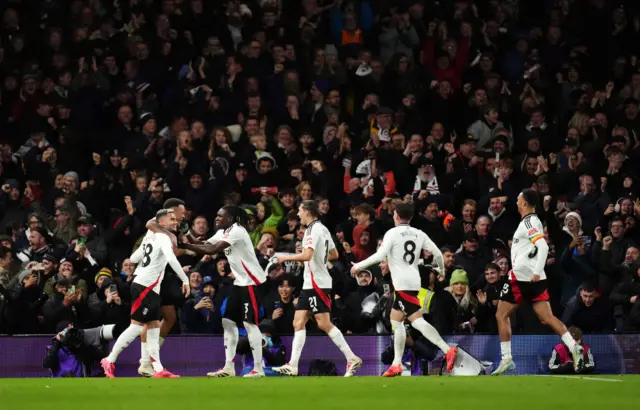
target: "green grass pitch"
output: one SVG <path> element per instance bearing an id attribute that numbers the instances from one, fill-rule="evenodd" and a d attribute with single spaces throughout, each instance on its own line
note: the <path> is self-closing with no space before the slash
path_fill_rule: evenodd
<path id="1" fill-rule="evenodd" d="M 583 378 L 522 376 L 484 377 L 400 377 L 389 379 L 378 377 L 358 377 L 347 379 L 339 377 L 302 378 L 224 379 L 190 378 L 157 380 L 137 378 L 101 379 L 0 379 L 0 410 L 53 409 L 136 409 L 169 409 L 176 410 L 199 409 L 282 409 L 297 408 L 303 410 L 355 409 L 446 410 L 452 409 L 479 410 L 512 410 L 589 409 L 610 410 L 638 409 L 640 401 L 640 376 L 587 376 Z"/>

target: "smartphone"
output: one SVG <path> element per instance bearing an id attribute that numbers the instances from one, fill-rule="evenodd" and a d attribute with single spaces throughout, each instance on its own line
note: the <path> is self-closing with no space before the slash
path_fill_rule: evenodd
<path id="1" fill-rule="evenodd" d="M 275 301 L 274 304 L 274 310 L 280 309 L 281 308 L 281 304 L 280 301 Z"/>
<path id="2" fill-rule="evenodd" d="M 78 238 L 76 243 L 78 244 L 76 245 L 85 245 L 86 243 L 86 238 L 82 237 L 80 238 Z"/>
<path id="3" fill-rule="evenodd" d="M 75 294 L 75 290 L 76 290 L 75 286 L 72 286 L 68 289 L 67 294 L 67 295 L 71 295 Z"/>
<path id="4" fill-rule="evenodd" d="M 118 289 L 116 284 L 111 284 L 109 287 L 109 292 L 111 293 L 115 293 L 119 290 Z"/>

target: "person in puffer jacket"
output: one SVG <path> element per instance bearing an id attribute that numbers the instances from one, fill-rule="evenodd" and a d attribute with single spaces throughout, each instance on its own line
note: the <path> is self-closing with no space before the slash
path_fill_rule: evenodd
<path id="1" fill-rule="evenodd" d="M 559 343 L 554 348 L 548 365 L 550 373 L 559 374 L 573 374 L 575 373 L 573 361 L 571 352 L 567 346 L 563 343 Z M 595 368 L 595 362 L 589 346 L 583 342 L 582 331 L 578 328 L 572 325 L 568 330 L 575 341 L 584 348 L 584 365 L 580 373 L 584 374 L 593 372 Z"/>

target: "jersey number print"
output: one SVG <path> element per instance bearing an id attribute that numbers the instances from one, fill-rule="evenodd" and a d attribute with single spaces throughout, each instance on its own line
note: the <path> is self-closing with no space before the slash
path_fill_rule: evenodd
<path id="1" fill-rule="evenodd" d="M 150 244 L 145 244 L 143 248 L 143 254 L 142 267 L 147 267 L 151 262 L 151 258 L 150 256 L 153 251 L 153 246 Z"/>
<path id="2" fill-rule="evenodd" d="M 413 241 L 407 241 L 404 245 L 404 250 L 403 259 L 407 264 L 412 265 L 414 262 L 416 258 L 415 252 L 416 248 L 416 243 Z"/>

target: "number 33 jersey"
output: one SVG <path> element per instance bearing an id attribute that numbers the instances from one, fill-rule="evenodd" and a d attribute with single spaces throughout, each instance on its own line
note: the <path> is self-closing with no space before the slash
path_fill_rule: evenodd
<path id="1" fill-rule="evenodd" d="M 333 249 L 335 249 L 335 245 L 327 228 L 320 222 L 316 220 L 311 223 L 306 230 L 303 239 L 303 249 L 312 248 L 314 252 L 311 260 L 304 262 L 304 280 L 303 289 L 332 289 L 332 279 L 327 267 L 328 257 L 328 253 Z"/>
<path id="2" fill-rule="evenodd" d="M 399 225 L 386 232 L 381 246 L 378 252 L 386 254 L 393 285 L 396 291 L 419 291 L 421 287 L 421 280 L 418 265 L 422 255 L 422 251 L 426 250 L 435 255 L 439 254 L 440 252 L 437 246 L 424 232 L 408 225 Z"/>
<path id="3" fill-rule="evenodd" d="M 153 291 L 160 294 L 160 287 L 168 260 L 165 255 L 173 252 L 173 247 L 170 239 L 166 234 L 154 233 L 148 230 L 139 247 L 131 257 L 132 262 L 137 263 L 133 282 L 141 285 L 145 287 L 153 286 Z"/>

